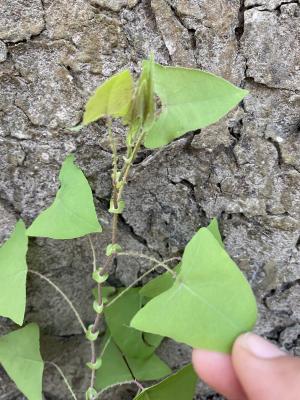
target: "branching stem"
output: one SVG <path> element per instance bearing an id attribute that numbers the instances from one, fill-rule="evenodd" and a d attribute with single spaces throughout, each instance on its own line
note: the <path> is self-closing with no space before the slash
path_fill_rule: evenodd
<path id="1" fill-rule="evenodd" d="M 107 304 L 104 306 L 107 308 L 109 307 L 121 297 L 129 290 L 133 287 L 140 281 L 156 269 L 161 266 L 163 267 L 164 266 L 166 262 L 172 262 L 170 261 L 178 260 L 178 257 L 174 257 L 167 260 L 165 260 L 165 262 L 161 262 L 157 260 L 155 265 L 154 266 L 139 277 L 123 290 L 120 294 L 115 297 Z M 174 272 L 174 271 L 169 268 L 168 271 L 169 272 L 173 271 L 172 272 L 172 277 Z M 119 255 L 122 255 L 122 253 L 119 253 Z M 127 252 L 126 255 L 128 254 Z"/>

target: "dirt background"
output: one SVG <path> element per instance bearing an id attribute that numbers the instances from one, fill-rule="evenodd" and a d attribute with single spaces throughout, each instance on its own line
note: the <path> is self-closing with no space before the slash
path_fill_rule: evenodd
<path id="1" fill-rule="evenodd" d="M 251 282 L 259 303 L 260 317 L 256 331 L 277 342 L 292 353 L 300 355 L 300 137 L 300 1 L 256 0 L 1 0 L 0 6 L 0 195 L 1 241 L 5 240 L 20 216 L 28 225 L 40 211 L 50 204 L 58 187 L 57 174 L 64 157 L 74 151 L 78 161 L 92 185 L 97 207 L 105 232 L 96 239 L 99 261 L 109 236 L 109 216 L 105 210 L 110 196 L 110 152 L 106 133 L 102 126 L 96 124 L 78 133 L 71 133 L 65 129 L 80 122 L 85 100 L 101 82 L 124 67 L 138 73 L 141 61 L 153 49 L 157 61 L 163 64 L 202 68 L 217 74 L 251 91 L 241 106 L 221 121 L 208 129 L 192 133 L 159 151 L 142 150 L 125 195 L 127 207 L 120 224 L 123 245 L 133 250 L 164 258 L 180 253 L 197 228 L 217 215 L 227 249 Z M 43 353 L 48 360 L 55 360 L 62 368 L 83 399 L 83 389 L 87 383 L 83 366 L 89 357 L 89 348 L 80 335 L 80 328 L 69 310 L 56 293 L 42 282 L 29 275 L 26 321 L 38 321 L 43 333 Z M 29 266 L 45 274 L 59 284 L 77 306 L 86 323 L 92 321 L 90 272 L 91 258 L 87 239 L 61 242 L 34 238 L 30 241 Z M 149 267 L 144 261 L 120 259 L 112 271 L 111 284 L 127 285 Z M 174 369 L 189 361 L 190 350 L 166 339 L 159 352 Z M 56 372 L 47 367 L 45 374 L 45 400 L 67 400 L 69 396 Z M 0 400 L 23 399 L 2 370 L 0 377 Z M 129 387 L 115 390 L 107 399 L 126 400 L 133 397 Z M 199 383 L 198 399 L 220 399 L 211 390 Z M 8 332 L 12 324 L 1 319 L 0 333 Z M 115 130 L 122 136 L 122 130 L 116 125 Z"/>

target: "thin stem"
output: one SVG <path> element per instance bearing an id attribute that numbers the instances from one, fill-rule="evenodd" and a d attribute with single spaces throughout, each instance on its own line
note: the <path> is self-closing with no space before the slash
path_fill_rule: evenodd
<path id="1" fill-rule="evenodd" d="M 140 391 L 143 391 L 144 390 L 144 386 L 139 382 L 136 380 L 133 382 L 136 384 Z"/>
<path id="2" fill-rule="evenodd" d="M 115 210 L 118 208 L 118 191 L 117 186 L 118 164 L 118 159 L 116 146 L 111 127 L 111 122 L 110 118 L 107 122 L 112 151 L 112 166 L 113 164 L 112 182 L 113 190 L 112 199 Z M 118 214 L 114 213 L 113 215 L 112 228 L 112 235 L 111 244 L 113 245 L 117 243 L 117 232 L 118 218 Z M 92 331 L 94 333 L 98 332 L 99 330 L 102 314 L 96 313 L 95 319 L 93 324 Z M 115 256 L 114 254 L 107 258 L 102 270 L 103 274 L 107 272 Z M 99 305 L 103 304 L 102 293 L 102 287 L 101 283 L 98 283 L 97 288 L 98 296 L 97 301 Z M 91 363 L 96 363 L 96 354 L 95 345 L 92 341 L 91 346 Z M 95 372 L 96 371 L 92 370 L 91 377 L 91 387 L 94 388 L 95 378 Z M 94 252 L 93 254 L 93 261 L 94 259 Z"/>
<path id="3" fill-rule="evenodd" d="M 74 400 L 77 400 L 77 398 L 74 392 L 67 379 L 62 370 L 57 364 L 53 362 L 45 361 L 45 365 L 46 364 L 53 366 L 59 373 L 63 379 L 64 382 L 72 396 Z"/>
<path id="4" fill-rule="evenodd" d="M 112 336 L 110 336 L 105 343 L 103 347 L 101 352 L 100 357 L 101 358 L 103 357 L 104 353 L 106 350 L 111 341 Z"/>
<path id="5" fill-rule="evenodd" d="M 112 199 L 114 204 L 114 208 L 118 208 L 117 194 L 117 190 L 116 190 L 118 179 L 117 174 L 118 176 L 118 159 L 116 143 L 112 132 L 112 123 L 111 119 L 108 119 L 107 123 L 109 135 L 110 143 L 112 151 L 112 163 L 113 169 L 112 178 L 113 194 Z"/>
<path id="6" fill-rule="evenodd" d="M 115 297 L 107 304 L 104 306 L 107 308 L 109 307 L 114 303 L 121 297 L 129 290 L 137 284 L 137 283 L 148 275 L 156 269 L 161 266 L 164 266 L 165 264 L 159 261 L 157 261 L 155 266 L 154 266 L 139 277 L 123 290 L 120 294 Z M 172 259 L 167 260 L 165 261 L 170 261 L 174 260 L 174 258 Z M 172 271 L 173 274 L 175 272 L 171 270 L 170 268 L 168 272 Z M 122 255 L 122 253 L 118 253 L 118 255 Z"/>
<path id="7" fill-rule="evenodd" d="M 115 209 L 117 209 L 122 198 L 122 194 L 127 181 L 132 164 L 141 145 L 144 137 L 145 132 L 142 132 L 135 144 L 132 152 L 128 151 L 129 157 L 128 161 L 126 160 L 121 172 L 118 171 L 118 158 L 116 146 L 111 127 L 111 120 L 108 119 L 107 123 L 112 152 L 112 164 L 113 168 L 112 177 L 112 183 L 113 191 L 111 200 Z M 113 245 L 117 244 L 118 222 L 118 214 L 114 212 L 112 220 L 112 231 L 111 244 Z M 116 254 L 115 253 L 110 256 L 108 256 L 102 270 L 103 273 L 107 273 L 115 258 Z M 97 313 L 93 325 L 92 330 L 93 334 L 99 331 L 102 314 Z M 103 304 L 102 293 L 102 286 L 100 282 L 98 285 L 98 303 L 99 305 Z M 95 364 L 96 360 L 95 345 L 91 345 L 91 362 Z M 91 381 L 91 387 L 94 388 L 95 378 L 95 372 L 92 370 Z"/>
<path id="8" fill-rule="evenodd" d="M 90 235 L 88 235 L 88 237 L 92 253 L 93 261 L 93 271 L 96 272 L 97 267 L 97 263 L 95 249 L 92 241 Z M 95 342 L 93 341 L 90 342 L 91 350 L 91 363 L 93 363 L 93 365 L 96 361 L 96 353 Z M 102 289 L 100 284 L 97 285 L 98 293 L 98 302 L 100 298 L 102 301 Z M 92 370 L 91 373 L 91 382 L 90 386 L 92 387 L 94 386 L 95 376 L 95 370 Z"/>
<path id="9" fill-rule="evenodd" d="M 97 267 L 96 256 L 95 249 L 91 238 L 89 234 L 88 237 L 88 238 L 92 253 L 93 259 L 93 272 L 96 272 Z"/>
<path id="10" fill-rule="evenodd" d="M 165 262 L 161 261 L 158 260 L 153 257 L 145 255 L 140 253 L 132 252 L 120 252 L 116 255 L 120 256 L 124 256 L 133 257 L 142 258 L 160 265 L 161 266 L 167 270 L 172 275 L 175 280 L 177 276 L 177 274 L 171 268 L 167 266 Z M 169 262 L 175 260 L 180 259 L 179 257 L 175 257 L 168 260 L 166 261 Z"/>
<path id="11" fill-rule="evenodd" d="M 95 342 L 93 341 L 91 341 L 91 363 L 93 363 L 93 365 L 96 361 L 96 355 Z M 90 387 L 94 388 L 95 376 L 95 371 L 96 370 L 92 369 L 91 374 L 91 380 Z"/>
<path id="12" fill-rule="evenodd" d="M 121 178 L 123 182 L 123 184 L 120 189 L 118 193 L 118 200 L 120 200 L 121 199 L 124 188 L 127 182 L 128 177 L 130 170 L 132 166 L 132 162 L 133 162 L 135 158 L 137 153 L 139 150 L 145 135 L 145 131 L 142 131 L 135 145 L 131 155 L 130 158 L 131 161 L 130 162 L 125 164 L 125 167 L 123 173 L 121 173 Z"/>
<path id="13" fill-rule="evenodd" d="M 53 282 L 50 279 L 38 272 L 30 269 L 28 269 L 28 272 L 37 276 L 41 279 L 45 281 L 55 289 L 63 298 L 68 304 L 74 313 L 76 317 L 84 332 L 85 334 L 87 331 L 87 330 L 78 312 L 75 307 L 71 301 L 61 289 Z"/>

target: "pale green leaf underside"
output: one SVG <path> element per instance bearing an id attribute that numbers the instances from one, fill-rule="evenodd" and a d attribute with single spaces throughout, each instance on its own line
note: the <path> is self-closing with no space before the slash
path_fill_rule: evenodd
<path id="1" fill-rule="evenodd" d="M 121 117 L 126 115 L 128 111 L 132 99 L 133 91 L 133 81 L 129 70 L 125 70 L 115 75 L 106 81 L 101 86 L 97 88 L 95 92 L 87 102 L 83 119 L 83 125 L 87 125 L 92 122 L 97 120 L 105 116 Z"/>
<path id="2" fill-rule="evenodd" d="M 154 354 L 151 355 L 147 358 L 140 359 L 124 356 L 109 334 L 108 333 L 102 342 L 102 348 L 108 340 L 107 346 L 102 357 L 102 364 L 99 370 L 96 371 L 96 386 L 97 390 L 102 390 L 116 384 L 120 384 L 127 381 L 132 381 L 133 379 L 137 379 L 143 381 L 159 379 L 169 374 L 171 371 L 167 365 Z"/>
<path id="3" fill-rule="evenodd" d="M 101 232 L 102 230 L 97 217 L 93 201 L 92 191 L 83 173 L 74 163 L 74 155 L 69 155 L 63 163 L 59 176 L 61 186 L 57 193 L 54 201 L 50 207 L 41 213 L 27 230 L 27 236 L 46 237 L 54 239 L 72 239 L 96 232 Z"/>
<path id="4" fill-rule="evenodd" d="M 186 247 L 183 257 L 181 271 L 172 287 L 147 303 L 143 309 L 137 313 L 131 322 L 131 326 L 140 330 L 172 338 L 177 341 L 185 343 L 194 347 L 223 352 L 230 352 L 233 343 L 237 336 L 244 332 L 252 329 L 257 317 L 256 302 L 250 286 L 241 272 L 233 261 L 212 234 L 208 228 L 201 228 L 194 236 Z"/>
<path id="5" fill-rule="evenodd" d="M 30 324 L 25 327 L 8 334 L 4 336 L 0 337 L 0 362 L 7 373 L 14 382 L 20 391 L 30 400 L 42 400 L 42 378 L 44 365 L 40 354 L 39 345 L 39 327 L 35 324 Z"/>
<path id="6" fill-rule="evenodd" d="M 27 269 L 26 256 L 28 245 L 28 239 L 26 235 L 26 229 L 24 223 L 20 220 L 17 224 L 10 238 L 0 249 L 0 315 L 11 319 L 19 325 L 23 324 L 26 302 L 26 283 Z"/>
<path id="7" fill-rule="evenodd" d="M 158 64 L 154 64 L 153 74 L 154 84 L 154 90 L 161 100 L 162 105 L 162 109 L 161 113 L 147 134 L 144 143 L 145 147 L 150 148 L 156 148 L 167 144 L 187 132 L 205 127 L 217 121 L 225 115 L 243 99 L 247 92 L 233 85 L 227 81 L 210 73 L 204 71 L 179 67 L 165 67 Z"/>
<path id="8" fill-rule="evenodd" d="M 161 382 L 144 390 L 139 395 L 135 397 L 135 400 L 192 400 L 194 395 L 197 378 L 192 366 L 188 365 L 176 373 L 167 378 Z"/>
<path id="9" fill-rule="evenodd" d="M 140 291 L 140 295 L 151 299 L 157 296 L 170 288 L 174 284 L 174 279 L 171 274 L 167 271 L 161 275 L 149 281 L 148 283 L 144 285 Z M 218 222 L 215 217 L 210 223 L 207 228 L 211 232 L 222 247 L 223 247 L 223 244 L 220 232 L 219 233 Z M 180 271 L 181 267 L 181 263 L 180 262 L 174 269 L 177 275 Z"/>

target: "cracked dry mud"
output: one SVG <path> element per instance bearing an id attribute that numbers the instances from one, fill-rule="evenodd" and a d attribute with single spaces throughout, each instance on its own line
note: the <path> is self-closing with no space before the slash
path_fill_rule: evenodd
<path id="1" fill-rule="evenodd" d="M 101 124 L 84 129 L 81 133 L 71 133 L 65 129 L 80 122 L 84 103 L 93 89 L 109 76 L 124 67 L 138 72 L 139 63 L 153 49 L 158 62 L 206 69 L 248 89 L 250 93 L 239 108 L 215 125 L 201 131 L 192 133 L 159 151 L 142 151 L 125 194 L 127 207 L 120 224 L 124 246 L 159 257 L 170 257 L 181 252 L 195 230 L 214 216 L 218 216 L 227 249 L 251 282 L 259 302 L 260 318 L 255 331 L 277 342 L 292 353 L 300 355 L 300 96 L 300 1 L 260 0 L 72 0 L 2 0 L 0 7 L 0 191 L 1 241 L 6 240 L 19 216 L 28 223 L 50 203 L 58 186 L 57 175 L 61 163 L 68 152 L 76 152 L 78 161 L 92 185 L 98 211 L 104 227 L 108 227 L 109 217 L 105 210 L 110 194 L 110 156 L 107 135 Z M 54 360 L 61 366 L 76 389 L 81 394 L 87 383 L 82 372 L 90 353 L 68 308 L 50 287 L 29 276 L 27 321 L 38 321 L 43 331 L 43 352 L 47 359 Z M 76 305 L 87 323 L 92 321 L 90 267 L 90 255 L 87 241 L 83 239 L 59 242 L 35 238 L 30 242 L 29 266 L 46 274 L 62 287 Z M 120 258 L 112 271 L 112 285 L 129 284 L 148 267 L 145 261 Z M 160 349 L 160 355 L 175 369 L 190 359 L 190 350 L 167 339 Z M 54 371 L 47 367 L 45 375 L 45 400 L 62 400 L 67 398 L 64 385 Z M 24 399 L 2 370 L 0 374 L 0 400 Z M 132 398 L 132 387 L 117 388 L 107 399 L 126 400 Z M 204 385 L 199 383 L 197 399 L 216 399 L 220 398 Z M 100 260 L 109 234 L 109 229 L 97 239 L 97 253 Z M 10 322 L 1 320 L 0 333 L 6 333 L 10 327 Z M 115 130 L 122 136 L 122 130 L 116 125 Z"/>

